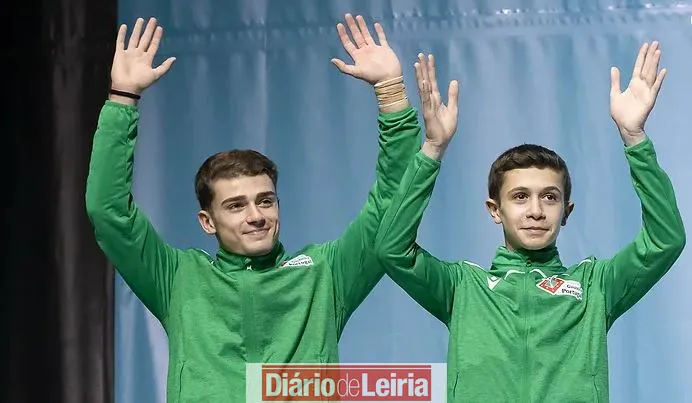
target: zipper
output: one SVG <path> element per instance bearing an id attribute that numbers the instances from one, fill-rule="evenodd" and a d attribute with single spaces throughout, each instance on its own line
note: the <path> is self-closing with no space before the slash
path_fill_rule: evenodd
<path id="1" fill-rule="evenodd" d="M 527 402 L 531 401 L 530 396 L 530 376 L 529 347 L 530 325 L 529 317 L 532 311 L 530 306 L 529 287 L 529 279 L 531 263 L 527 261 L 525 270 L 523 296 L 523 303 L 525 310 L 523 317 L 524 319 L 524 360 L 523 360 L 525 367 L 522 377 L 523 391 L 523 397 L 522 401 Z"/>
<path id="2" fill-rule="evenodd" d="M 255 328 L 254 313 L 254 296 L 252 292 L 253 288 L 252 284 L 255 276 L 252 270 L 252 266 L 248 258 L 245 263 L 247 267 L 245 271 L 239 272 L 242 300 L 243 311 L 242 311 L 245 334 L 244 340 L 245 340 L 247 363 L 257 363 L 261 361 L 258 358 L 259 353 L 257 344 L 258 338 L 254 336 L 258 334 Z"/>

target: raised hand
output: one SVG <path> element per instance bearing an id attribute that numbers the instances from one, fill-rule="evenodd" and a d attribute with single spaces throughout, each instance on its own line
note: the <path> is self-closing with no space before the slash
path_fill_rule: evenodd
<path id="1" fill-rule="evenodd" d="M 111 72 L 111 85 L 113 89 L 137 94 L 141 94 L 144 90 L 168 72 L 175 60 L 173 57 L 169 58 L 156 68 L 152 68 L 152 64 L 160 43 L 163 33 L 163 28 L 158 26 L 155 17 L 149 20 L 142 35 L 141 31 L 144 20 L 140 17 L 135 24 L 126 49 L 125 44 L 127 28 L 124 24 L 120 26 L 117 36 L 115 52 Z"/>
<path id="2" fill-rule="evenodd" d="M 341 41 L 345 50 L 353 60 L 354 64 L 348 64 L 337 58 L 331 59 L 332 62 L 341 72 L 363 80 L 372 85 L 380 82 L 399 77 L 402 75 L 401 65 L 394 51 L 389 46 L 383 28 L 379 23 L 375 23 L 374 27 L 378 37 L 379 46 L 374 40 L 363 17 L 359 15 L 354 19 L 351 14 L 345 14 L 345 21 L 353 37 L 353 43 L 350 39 L 345 27 L 342 23 L 337 24 L 337 30 Z"/>
<path id="3" fill-rule="evenodd" d="M 422 53 L 418 55 L 418 61 L 414 64 L 421 103 L 421 108 L 425 124 L 426 138 L 423 147 L 423 152 L 430 158 L 440 160 L 446 148 L 456 131 L 458 122 L 458 83 L 455 79 L 450 82 L 448 90 L 448 105 L 444 105 L 437 85 L 434 56 L 430 54 L 427 59 Z"/>
<path id="4" fill-rule="evenodd" d="M 631 79 L 626 90 L 621 93 L 620 84 L 620 73 L 617 67 L 611 67 L 610 113 L 620 132 L 623 142 L 627 145 L 633 145 L 645 140 L 644 124 L 655 104 L 660 89 L 666 74 L 666 69 L 659 70 L 659 65 L 661 54 L 658 44 L 655 40 L 652 44 L 644 43 L 641 47 L 635 63 Z"/>

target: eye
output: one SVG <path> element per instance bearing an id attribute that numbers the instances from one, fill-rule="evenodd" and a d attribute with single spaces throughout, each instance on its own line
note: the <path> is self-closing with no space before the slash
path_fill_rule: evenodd
<path id="1" fill-rule="evenodd" d="M 269 198 L 264 198 L 266 199 L 262 199 L 259 204 L 260 207 L 269 207 L 273 206 L 275 202 L 273 199 Z"/>
<path id="2" fill-rule="evenodd" d="M 529 197 L 528 196 L 526 193 L 520 192 L 521 193 L 516 193 L 513 198 L 517 200 L 525 200 Z"/>
<path id="3" fill-rule="evenodd" d="M 230 203 L 225 206 L 226 208 L 227 209 L 231 211 L 236 211 L 243 210 L 241 209 L 245 206 L 241 203 Z"/>
<path id="4" fill-rule="evenodd" d="M 549 193 L 545 195 L 546 199 L 552 202 L 557 201 L 558 201 L 558 198 L 555 194 Z"/>

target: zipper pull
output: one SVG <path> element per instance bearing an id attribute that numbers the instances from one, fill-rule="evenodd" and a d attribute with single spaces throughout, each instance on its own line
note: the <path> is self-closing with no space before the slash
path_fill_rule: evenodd
<path id="1" fill-rule="evenodd" d="M 251 265 L 247 265 L 246 271 L 247 270 L 252 270 L 252 266 Z"/>

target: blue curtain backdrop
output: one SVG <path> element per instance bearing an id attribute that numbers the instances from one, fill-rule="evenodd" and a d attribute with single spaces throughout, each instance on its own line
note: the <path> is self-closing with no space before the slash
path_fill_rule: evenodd
<path id="1" fill-rule="evenodd" d="M 341 74 L 329 63 L 332 56 L 345 57 L 334 27 L 348 11 L 382 23 L 403 64 L 410 97 L 418 107 L 412 66 L 419 51 L 435 53 L 443 87 L 451 79 L 461 80 L 460 124 L 420 232 L 420 243 L 443 259 L 468 259 L 486 267 L 501 239 L 501 230 L 491 222 L 484 209 L 487 171 L 494 158 L 507 147 L 531 141 L 556 149 L 568 161 L 573 177 L 576 209 L 558 244 L 565 262 L 573 262 L 591 254 L 607 258 L 632 239 L 640 227 L 640 211 L 618 135 L 610 119 L 608 107 L 609 66 L 620 66 L 624 87 L 641 41 L 660 39 L 669 74 L 648 125 L 662 164 L 672 177 L 687 227 L 692 228 L 692 195 L 689 179 L 692 71 L 692 2 L 513 0 L 442 1 L 406 0 L 389 1 L 285 0 L 121 0 L 119 21 L 131 24 L 137 16 L 157 16 L 165 29 L 161 58 L 173 55 L 178 59 L 171 72 L 144 95 L 136 161 L 135 197 L 166 239 L 178 247 L 198 246 L 214 253 L 215 241 L 204 236 L 196 222 L 193 178 L 197 168 L 210 153 L 229 148 L 254 148 L 266 153 L 279 164 L 283 240 L 289 249 L 336 237 L 358 211 L 373 180 L 376 155 L 376 102 L 370 86 Z M 688 249 L 670 273 L 637 306 L 617 322 L 610 335 L 611 394 L 613 402 L 692 402 L 692 337 L 691 256 Z M 347 362 L 445 362 L 447 330 L 385 278 L 351 319 L 341 342 L 342 359 Z M 117 283 L 116 402 L 164 402 L 167 350 L 164 332 L 121 281 Z"/>

